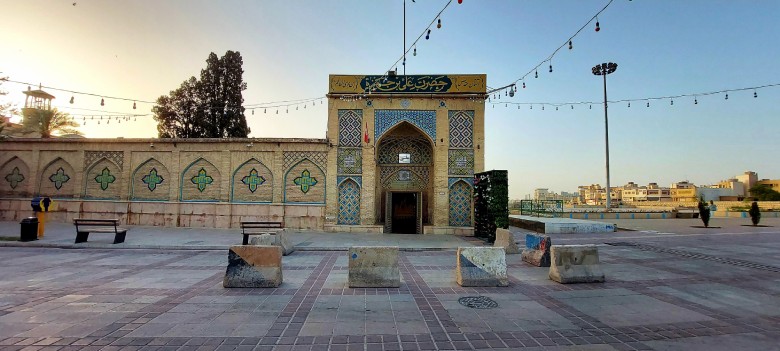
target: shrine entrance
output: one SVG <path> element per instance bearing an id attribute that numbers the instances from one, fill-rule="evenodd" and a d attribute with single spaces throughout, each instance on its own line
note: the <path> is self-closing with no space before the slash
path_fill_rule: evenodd
<path id="1" fill-rule="evenodd" d="M 379 218 L 384 221 L 384 233 L 423 234 L 423 223 L 430 223 L 432 212 L 429 208 L 432 191 L 430 179 L 433 165 L 433 154 L 432 141 L 416 127 L 406 122 L 401 122 L 385 134 L 378 143 L 377 162 L 378 173 L 381 177 L 376 189 L 378 201 L 376 210 Z"/>
<path id="2" fill-rule="evenodd" d="M 418 207 L 418 198 L 420 198 L 419 193 L 409 192 L 388 192 L 390 198 L 391 208 L 391 233 L 410 234 L 417 234 Z"/>

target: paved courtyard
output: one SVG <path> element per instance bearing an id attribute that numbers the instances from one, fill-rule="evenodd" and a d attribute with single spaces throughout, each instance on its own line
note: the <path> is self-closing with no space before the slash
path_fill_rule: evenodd
<path id="1" fill-rule="evenodd" d="M 548 269 L 529 266 L 521 261 L 519 255 L 507 255 L 510 286 L 502 288 L 461 288 L 454 282 L 455 252 L 449 249 L 430 251 L 401 251 L 400 264 L 402 286 L 396 289 L 347 289 L 347 259 L 345 251 L 298 251 L 283 258 L 284 282 L 279 289 L 224 289 L 222 281 L 227 263 L 226 250 L 135 249 L 22 247 L 0 247 L 0 350 L 468 350 L 499 349 L 562 350 L 780 350 L 780 221 L 767 228 L 740 227 L 737 222 L 704 232 L 693 230 L 687 222 L 657 221 L 662 230 L 644 229 L 607 234 L 553 237 L 553 243 L 597 242 L 607 283 L 563 285 L 548 280 Z M 475 309 L 459 304 L 459 297 L 487 296 L 499 305 L 491 309 Z M 352 240 L 359 243 L 361 236 L 352 235 Z M 365 240 L 379 241 L 375 235 Z M 478 244 L 471 240 L 461 244 Z"/>

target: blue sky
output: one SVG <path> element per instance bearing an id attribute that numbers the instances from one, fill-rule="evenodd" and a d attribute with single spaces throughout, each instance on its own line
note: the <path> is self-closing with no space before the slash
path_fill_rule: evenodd
<path id="1" fill-rule="evenodd" d="M 403 49 L 402 0 L 286 1 L 20 1 L 0 0 L 5 19 L 0 24 L 4 44 L 0 46 L 0 71 L 14 79 L 72 90 L 153 101 L 202 69 L 209 52 L 241 51 L 244 59 L 246 104 L 323 96 L 327 91 L 328 74 L 383 74 L 400 55 Z M 602 100 L 602 82 L 589 71 L 598 62 L 617 61 L 619 70 L 608 78 L 609 100 L 634 99 L 714 91 L 779 83 L 777 35 L 780 1 L 651 0 L 615 0 L 599 18 L 601 31 L 595 32 L 592 24 L 573 39 L 573 50 L 563 49 L 552 58 L 553 74 L 544 64 L 537 79 L 527 77 L 526 84 L 511 101 L 540 103 Z M 610 106 L 611 184 L 659 182 L 663 187 L 682 179 L 705 185 L 753 169 L 762 178 L 780 178 L 778 101 L 779 87 L 757 90 L 730 93 L 727 101 L 722 94 L 692 98 L 653 101 Z M 455 0 L 442 15 L 443 27 L 417 45 L 418 56 L 408 57 L 407 74 L 450 73 L 486 73 L 490 87 L 503 86 L 518 78 L 544 59 L 609 1 L 563 1 Z M 539 186 L 559 191 L 575 191 L 578 184 L 605 183 L 603 108 L 599 105 L 535 109 L 487 105 L 486 110 L 486 168 L 510 170 L 510 198 L 521 198 Z M 324 137 L 327 115 L 325 104 L 295 111 L 246 114 L 254 137 Z M 52 90 L 57 105 L 76 115 L 94 114 L 77 108 L 129 113 L 148 113 L 152 105 L 140 103 L 134 112 L 130 103 L 108 99 L 102 108 L 97 97 L 74 95 L 75 104 L 67 104 L 71 94 Z M 141 117 L 134 123 L 99 125 L 89 120 L 82 129 L 88 137 L 153 137 L 156 133 L 151 117 Z M 448 1 L 444 0 L 407 1 L 407 39 L 411 43 Z M 7 97 L 18 102 L 27 87 L 6 82 Z"/>

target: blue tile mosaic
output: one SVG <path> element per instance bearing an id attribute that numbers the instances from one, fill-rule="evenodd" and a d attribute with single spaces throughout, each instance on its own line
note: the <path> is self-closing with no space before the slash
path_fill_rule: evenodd
<path id="1" fill-rule="evenodd" d="M 403 122 L 407 122 L 417 127 L 429 136 L 432 140 L 436 140 L 436 112 L 428 110 L 375 110 L 375 140 L 377 140 L 386 132 L 399 123 Z"/>

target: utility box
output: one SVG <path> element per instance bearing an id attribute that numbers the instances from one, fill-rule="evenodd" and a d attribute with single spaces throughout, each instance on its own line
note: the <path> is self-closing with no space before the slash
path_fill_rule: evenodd
<path id="1" fill-rule="evenodd" d="M 33 241 L 38 239 L 38 219 L 35 217 L 26 217 L 20 222 L 21 226 L 20 237 L 20 241 L 24 242 Z"/>

